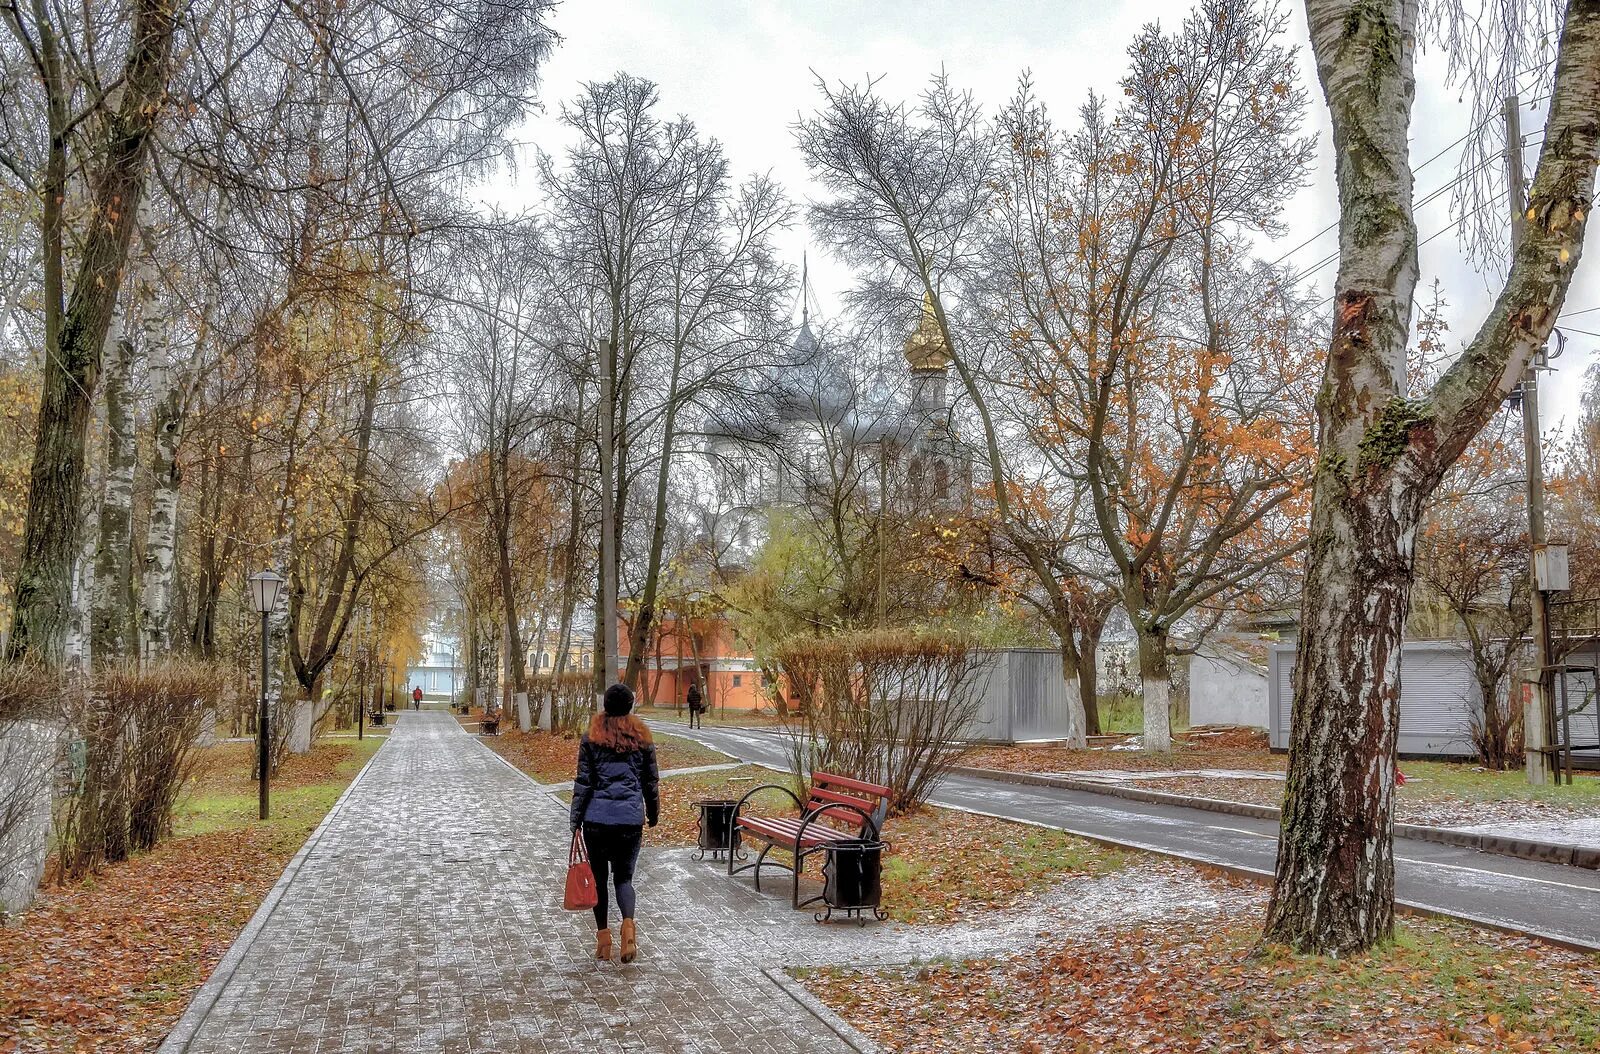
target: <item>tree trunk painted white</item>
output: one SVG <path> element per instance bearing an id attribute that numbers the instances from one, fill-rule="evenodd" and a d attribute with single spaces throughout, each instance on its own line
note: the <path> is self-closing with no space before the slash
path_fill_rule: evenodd
<path id="1" fill-rule="evenodd" d="M 297 697 L 291 705 L 287 731 L 287 750 L 291 753 L 303 755 L 309 753 L 312 747 L 314 726 L 316 721 L 316 705 L 312 700 Z"/>
<path id="2" fill-rule="evenodd" d="M 530 709 L 529 695 L 525 690 L 514 693 L 514 703 L 519 731 L 526 733 L 531 731 L 533 727 L 532 715 Z"/>
<path id="3" fill-rule="evenodd" d="M 1079 676 L 1078 665 L 1081 660 L 1071 635 L 1073 630 L 1068 625 L 1062 631 L 1060 651 L 1068 710 L 1068 745 L 1075 749 L 1084 749 L 1087 745 L 1086 734 L 1087 722 L 1086 713 L 1079 689 Z"/>
<path id="4" fill-rule="evenodd" d="M 1140 629 L 1138 633 L 1139 666 L 1143 703 L 1143 727 L 1142 742 L 1144 751 L 1170 752 L 1172 748 L 1170 713 L 1170 669 L 1165 636 Z"/>
<path id="5" fill-rule="evenodd" d="M 1417 272 L 1412 173 L 1407 162 L 1417 13 L 1416 0 L 1306 0 L 1312 44 L 1332 119 L 1340 206 L 1340 262 L 1328 363 L 1317 404 L 1319 445 L 1296 665 L 1290 751 L 1275 881 L 1264 937 L 1304 951 L 1342 955 L 1368 948 L 1393 932 L 1392 813 L 1401 638 L 1409 604 L 1416 532 L 1427 496 L 1500 405 L 1554 325 L 1581 251 L 1583 222 L 1591 205 L 1600 136 L 1600 2 L 1573 0 L 1567 10 L 1545 138 L 1522 238 L 1503 288 L 1474 339 L 1430 391 L 1413 396 L 1406 388 L 1407 349 Z"/>

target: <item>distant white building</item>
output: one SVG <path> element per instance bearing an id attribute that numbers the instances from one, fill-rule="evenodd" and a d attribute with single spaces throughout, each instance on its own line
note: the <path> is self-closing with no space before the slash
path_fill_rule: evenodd
<path id="1" fill-rule="evenodd" d="M 425 699 L 436 701 L 452 701 L 463 688 L 465 680 L 458 638 L 451 635 L 441 634 L 430 634 L 423 639 L 423 654 L 408 667 L 403 693 L 408 696 L 416 686 L 422 686 Z"/>
<path id="2" fill-rule="evenodd" d="M 1192 725 L 1226 724 L 1269 729 L 1270 709 L 1267 656 L 1270 645 L 1263 639 L 1223 636 L 1201 645 L 1189 659 L 1188 680 L 1189 718 Z"/>

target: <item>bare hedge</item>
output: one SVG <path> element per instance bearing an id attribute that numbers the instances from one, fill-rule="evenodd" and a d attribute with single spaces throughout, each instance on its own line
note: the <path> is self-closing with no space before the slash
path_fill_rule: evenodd
<path id="1" fill-rule="evenodd" d="M 791 638 L 778 646 L 775 654 L 789 684 L 789 698 L 796 711 L 787 725 L 792 770 L 802 781 L 818 769 L 886 785 L 891 790 L 891 812 L 904 813 L 925 802 L 939 780 L 972 748 L 964 737 L 981 701 L 979 672 L 984 663 L 971 641 L 951 635 L 877 630 L 822 638 Z"/>
<path id="2" fill-rule="evenodd" d="M 566 672 L 558 677 L 547 675 L 536 675 L 532 680 L 531 698 L 544 700 L 543 705 L 552 708 L 551 731 L 569 737 L 581 734 L 596 706 L 593 674 L 585 672 Z"/>
<path id="3" fill-rule="evenodd" d="M 95 672 L 86 684 L 64 695 L 64 717 L 75 742 L 66 789 L 56 812 L 57 869 L 61 878 L 79 878 L 105 864 L 125 859 L 131 852 L 151 849 L 171 833 L 176 800 L 192 769 L 206 712 L 217 706 L 225 682 L 222 670 L 208 664 L 174 661 L 151 667 L 119 662 Z"/>

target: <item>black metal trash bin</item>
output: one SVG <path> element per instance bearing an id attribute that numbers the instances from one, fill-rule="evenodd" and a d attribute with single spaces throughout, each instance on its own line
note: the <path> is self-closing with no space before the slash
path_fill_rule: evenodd
<path id="1" fill-rule="evenodd" d="M 699 813 L 697 851 L 694 858 L 701 861 L 709 851 L 713 860 L 718 859 L 721 853 L 735 851 L 737 847 L 738 833 L 734 823 L 737 801 L 730 799 L 701 799 L 693 803 Z"/>
<path id="2" fill-rule="evenodd" d="M 882 856 L 886 843 L 875 839 L 846 839 L 826 844 L 825 851 L 823 900 L 828 910 L 814 916 L 818 922 L 829 921 L 834 910 L 841 910 L 847 918 L 854 918 L 864 926 L 867 910 L 878 920 L 886 919 L 888 914 L 880 909 Z"/>

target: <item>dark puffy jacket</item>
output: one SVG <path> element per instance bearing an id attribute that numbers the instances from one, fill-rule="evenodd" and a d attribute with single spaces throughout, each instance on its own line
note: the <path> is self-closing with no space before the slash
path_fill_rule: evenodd
<path id="1" fill-rule="evenodd" d="M 627 752 L 620 752 L 593 744 L 586 735 L 581 741 L 570 816 L 571 824 L 576 826 L 583 822 L 620 825 L 656 825 L 659 809 L 657 757 L 654 745 Z"/>

